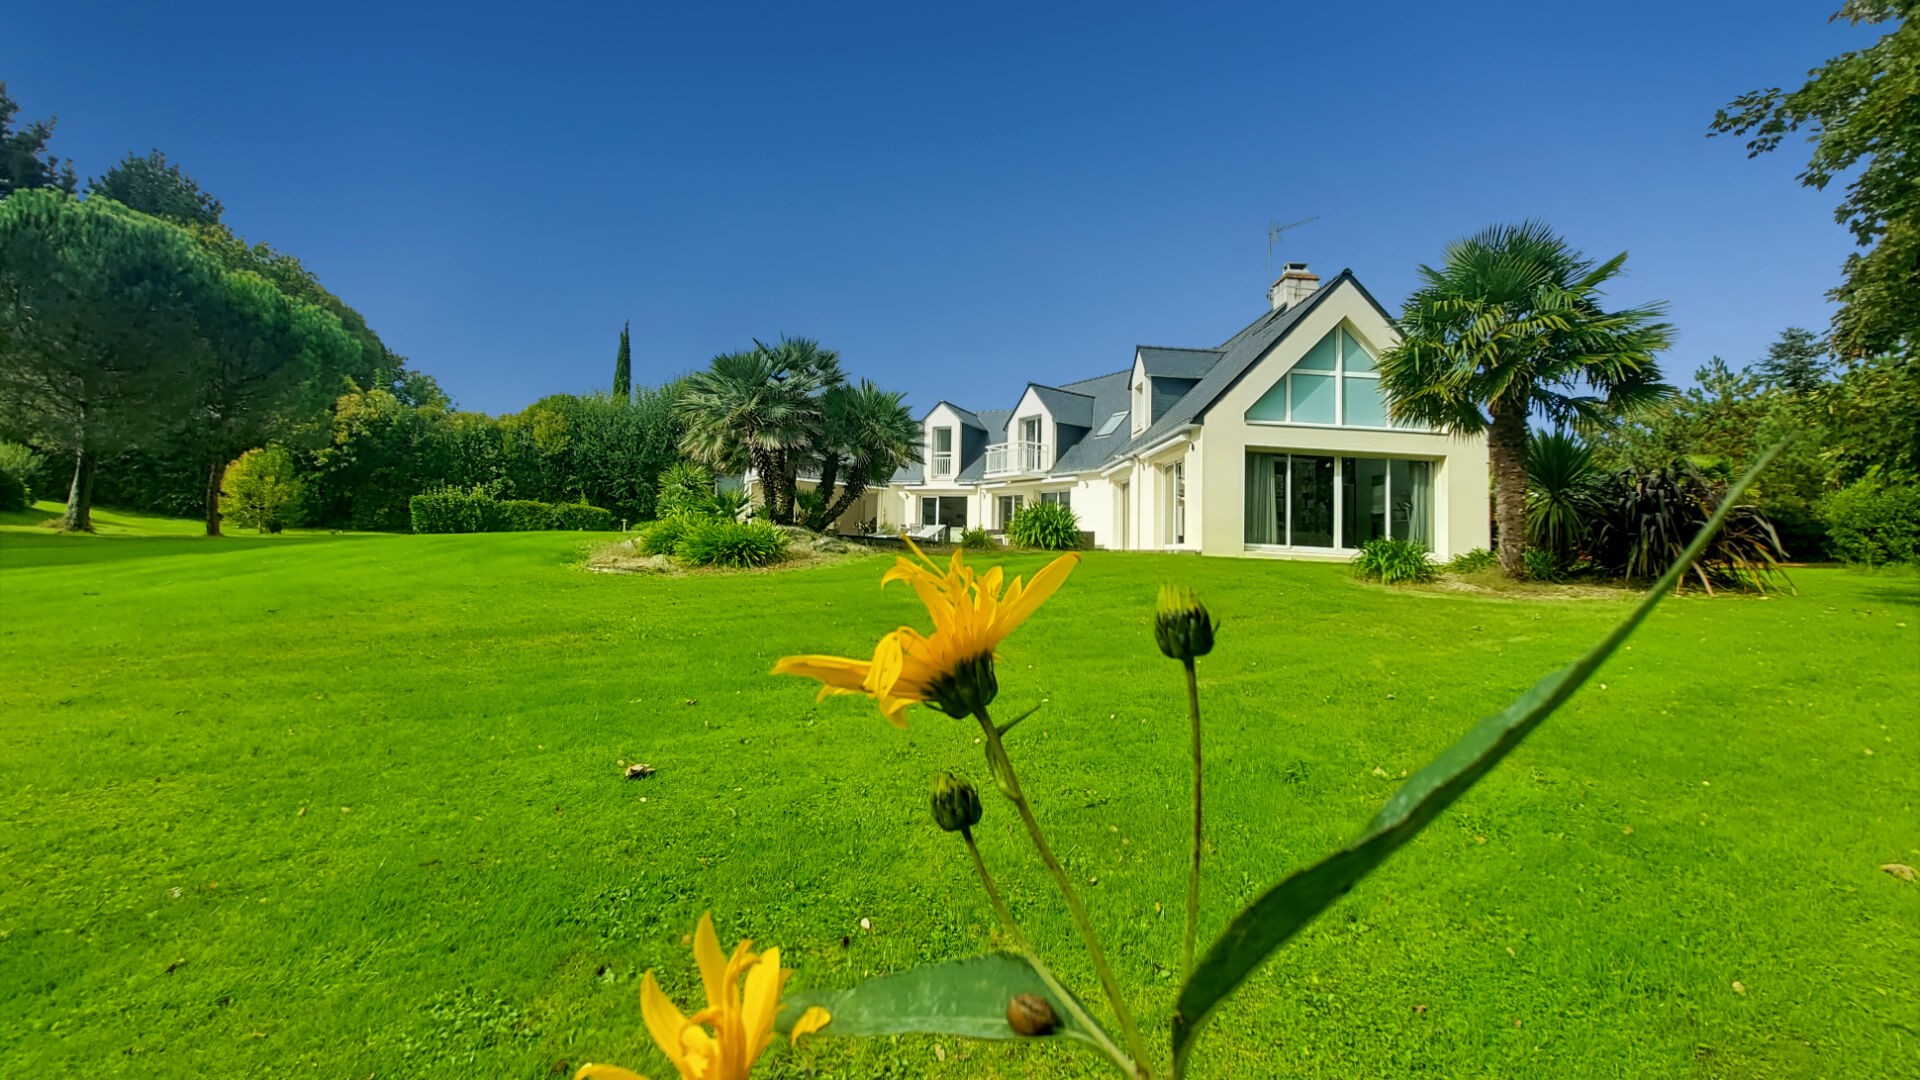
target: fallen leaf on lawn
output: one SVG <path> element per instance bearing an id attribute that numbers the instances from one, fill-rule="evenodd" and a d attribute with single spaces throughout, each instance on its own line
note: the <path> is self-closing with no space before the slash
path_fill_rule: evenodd
<path id="1" fill-rule="evenodd" d="M 1624 826 L 1622 829 L 1622 834 L 1625 835 L 1630 836 L 1634 834 L 1634 829 L 1630 826 Z"/>
<path id="2" fill-rule="evenodd" d="M 1428 1008 L 1428 1006 L 1423 1004 L 1417 1004 L 1412 1007 L 1414 1012 L 1417 1014 L 1424 1015 Z"/>
<path id="3" fill-rule="evenodd" d="M 859 922 L 860 928 L 864 931 L 870 931 L 872 926 L 870 918 L 862 917 Z"/>
<path id="4" fill-rule="evenodd" d="M 1916 872 L 1912 866 L 1898 863 L 1882 864 L 1879 869 L 1895 876 L 1904 881 L 1911 882 L 1915 880 Z"/>
<path id="5" fill-rule="evenodd" d="M 1747 992 L 1744 984 L 1740 981 L 1736 980 L 1732 982 L 1732 989 L 1737 993 L 1743 995 Z"/>

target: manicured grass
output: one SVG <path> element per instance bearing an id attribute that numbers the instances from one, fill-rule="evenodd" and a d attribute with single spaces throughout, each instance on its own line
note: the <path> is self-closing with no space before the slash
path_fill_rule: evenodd
<path id="1" fill-rule="evenodd" d="M 883 630 L 924 619 L 906 589 L 879 590 L 880 557 L 785 573 L 674 578 L 585 574 L 580 535 L 150 538 L 129 533 L 88 539 L 0 527 L 0 858 L 0 1074 L 552 1077 L 593 1059 L 674 1075 L 642 1034 L 635 990 L 649 966 L 684 1003 L 698 982 L 681 938 L 710 907 L 723 933 L 781 945 L 800 986 L 830 985 L 994 947 L 993 921 L 956 840 L 933 827 L 924 805 L 928 773 L 950 767 L 987 780 L 971 727 L 919 709 L 902 733 L 854 698 L 814 704 L 809 685 L 763 674 L 785 652 L 865 653 Z M 1294 941 L 1208 1029 L 1195 1076 L 1887 1077 L 1911 1072 L 1919 1046 L 1920 889 L 1877 868 L 1920 861 L 1913 819 L 1920 691 L 1920 590 L 1912 573 L 1795 572 L 1800 596 L 1670 601 L 1587 690 L 1419 840 Z M 1593 641 L 1626 610 L 1623 598 L 1554 602 L 1397 591 L 1355 583 L 1343 566 L 1096 553 L 1002 652 L 1002 711 L 1049 702 L 1009 738 L 1031 798 L 1087 898 L 1158 1045 L 1177 979 L 1187 780 L 1179 669 L 1154 651 L 1147 620 L 1162 579 L 1192 583 L 1226 623 L 1201 670 L 1211 752 L 1206 936 L 1263 885 L 1357 831 L 1401 775 Z M 1076 1051 L 910 1038 L 872 1044 L 825 1037 L 768 1055 L 766 1076 L 1095 1076 L 1101 1063 Z M 990 796 L 980 837 L 1020 916 L 1067 980 L 1098 998 L 1068 923 L 1002 800 Z M 652 780 L 622 780 L 624 761 L 653 763 Z"/>

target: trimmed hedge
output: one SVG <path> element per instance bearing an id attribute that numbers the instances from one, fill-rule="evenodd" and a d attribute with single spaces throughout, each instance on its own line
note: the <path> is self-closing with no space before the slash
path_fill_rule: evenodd
<path id="1" fill-rule="evenodd" d="M 447 488 L 416 495 L 409 502 L 413 532 L 421 534 L 532 531 L 611 531 L 614 526 L 611 511 L 582 503 L 552 504 L 529 500 L 499 500 L 483 489 L 457 489 Z"/>

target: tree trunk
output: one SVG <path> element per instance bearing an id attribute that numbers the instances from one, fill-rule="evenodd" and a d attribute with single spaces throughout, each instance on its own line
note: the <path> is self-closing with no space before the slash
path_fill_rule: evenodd
<path id="1" fill-rule="evenodd" d="M 790 466 L 790 453 L 784 450 L 774 452 L 771 457 L 772 472 L 777 479 L 777 487 L 770 486 L 770 506 L 775 524 L 792 525 L 795 500 L 793 470 Z"/>
<path id="2" fill-rule="evenodd" d="M 222 490 L 227 464 L 224 459 L 216 458 L 211 467 L 206 491 L 205 514 L 206 536 L 215 537 L 222 535 L 221 522 L 223 516 L 220 509 Z"/>
<path id="3" fill-rule="evenodd" d="M 762 486 L 761 494 L 762 506 L 770 518 L 776 515 L 777 482 L 773 456 L 769 453 L 758 450 L 749 450 L 749 465 L 759 478 Z"/>
<path id="4" fill-rule="evenodd" d="M 864 473 L 856 472 L 843 487 L 840 495 L 826 511 L 824 524 L 821 531 L 835 522 L 857 501 L 865 494 L 865 485 L 860 478 Z"/>
<path id="5" fill-rule="evenodd" d="M 1495 525 L 1498 532 L 1497 553 L 1501 569 L 1509 578 L 1520 580 L 1526 576 L 1523 555 L 1526 541 L 1527 441 L 1526 407 L 1523 403 L 1500 406 L 1493 416 L 1488 439 L 1489 462 L 1493 480 Z"/>
<path id="6" fill-rule="evenodd" d="M 829 453 L 823 460 L 815 494 L 819 497 L 820 516 L 809 518 L 805 525 L 816 531 L 823 531 L 837 515 L 827 516 L 827 511 L 835 499 L 840 461 L 838 454 Z"/>
<path id="7" fill-rule="evenodd" d="M 61 524 L 61 530 L 70 532 L 93 531 L 91 516 L 91 500 L 95 458 L 92 451 L 83 448 L 75 452 L 75 469 L 65 515 Z"/>

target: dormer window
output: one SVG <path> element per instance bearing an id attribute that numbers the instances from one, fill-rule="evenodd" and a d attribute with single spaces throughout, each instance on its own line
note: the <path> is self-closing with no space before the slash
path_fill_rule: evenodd
<path id="1" fill-rule="evenodd" d="M 1151 425 L 1151 413 L 1149 407 L 1149 382 L 1143 377 L 1134 385 L 1131 430 L 1136 435 Z"/>

